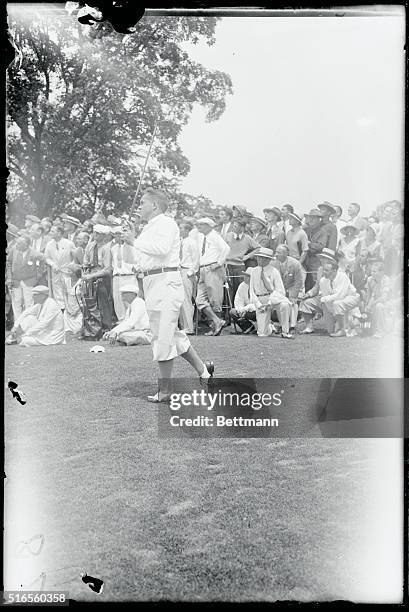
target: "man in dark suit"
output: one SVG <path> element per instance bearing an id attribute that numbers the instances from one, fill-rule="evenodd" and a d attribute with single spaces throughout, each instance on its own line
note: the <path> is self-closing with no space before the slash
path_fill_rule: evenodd
<path id="1" fill-rule="evenodd" d="M 336 209 L 328 202 L 324 202 L 318 206 L 319 211 L 320 210 L 322 214 L 321 223 L 321 227 L 326 229 L 327 237 L 325 247 L 330 249 L 336 251 L 337 247 L 337 238 L 338 234 L 337 227 L 330 219 L 331 216 L 337 213 Z"/>
<path id="2" fill-rule="evenodd" d="M 307 255 L 304 261 L 304 266 L 307 273 L 305 284 L 305 290 L 308 291 L 314 286 L 316 279 L 317 271 L 320 266 L 320 261 L 318 256 L 326 246 L 327 238 L 327 230 L 323 227 L 321 222 L 322 214 L 320 210 L 316 209 L 313 209 L 305 215 L 306 224 L 304 228 L 308 238 L 308 248 Z"/>
<path id="3" fill-rule="evenodd" d="M 32 288 L 38 284 L 38 279 L 42 276 L 44 268 L 44 256 L 30 247 L 30 238 L 27 236 L 20 236 L 16 241 L 8 256 L 7 263 L 7 283 L 11 296 L 14 320 L 27 308 L 33 304 Z"/>

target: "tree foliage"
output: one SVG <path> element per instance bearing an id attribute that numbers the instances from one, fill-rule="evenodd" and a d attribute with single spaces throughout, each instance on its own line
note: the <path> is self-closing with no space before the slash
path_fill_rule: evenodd
<path id="1" fill-rule="evenodd" d="M 102 205 L 106 212 L 128 210 L 131 204 L 156 122 L 158 127 L 145 183 L 165 188 L 175 197 L 178 191 L 178 179 L 189 172 L 189 163 L 178 143 L 178 137 L 196 103 L 205 107 L 207 121 L 216 121 L 225 110 L 225 98 L 232 90 L 230 77 L 225 73 L 209 70 L 189 57 L 186 43 L 196 43 L 203 38 L 210 45 L 214 43 L 217 18 L 183 18 L 176 17 L 144 18 L 137 24 L 135 33 L 126 37 L 114 33 L 91 39 L 76 19 L 63 12 L 53 13 L 43 10 L 34 14 L 25 8 L 25 13 L 10 14 L 9 19 L 10 33 L 23 54 L 21 63 L 15 62 L 8 68 L 8 165 L 14 176 L 9 185 L 9 201 L 16 199 L 40 215 L 62 210 L 87 216 Z"/>

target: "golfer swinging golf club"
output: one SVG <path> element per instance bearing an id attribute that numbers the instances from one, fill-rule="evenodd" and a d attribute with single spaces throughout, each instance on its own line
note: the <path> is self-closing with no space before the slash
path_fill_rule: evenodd
<path id="1" fill-rule="evenodd" d="M 179 267 L 180 238 L 178 225 L 170 216 L 164 214 L 168 208 L 168 198 L 164 192 L 150 187 L 142 195 L 139 210 L 142 219 L 148 222 L 134 243 L 140 265 L 139 273 L 143 278 L 143 288 L 152 336 L 153 359 L 158 362 L 159 370 L 158 392 L 153 396 L 148 396 L 148 401 L 167 403 L 170 394 L 169 381 L 172 376 L 174 358 L 181 356 L 194 367 L 202 382 L 206 382 L 213 376 L 214 366 L 212 362 L 203 362 L 191 345 L 188 336 L 178 329 L 178 320 L 181 306 L 184 300 L 184 289 Z"/>

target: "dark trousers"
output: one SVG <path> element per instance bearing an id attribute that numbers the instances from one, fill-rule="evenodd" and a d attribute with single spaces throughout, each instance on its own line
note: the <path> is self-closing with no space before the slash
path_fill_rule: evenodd
<path id="1" fill-rule="evenodd" d="M 101 320 L 103 331 L 111 330 L 113 322 L 113 301 L 111 287 L 111 277 L 103 277 L 100 282 L 97 283 L 97 300 L 98 308 L 100 312 L 101 316 Z"/>
<path id="2" fill-rule="evenodd" d="M 238 266 L 227 265 L 227 271 L 228 281 L 230 289 L 230 296 L 232 304 L 234 303 L 235 294 L 236 294 L 238 287 L 244 279 L 242 273 L 245 269 L 244 263 Z"/>
<path id="3" fill-rule="evenodd" d="M 245 312 L 244 317 L 240 318 L 237 312 L 234 308 L 230 310 L 230 316 L 232 320 L 235 324 L 239 326 L 242 331 L 245 331 L 251 327 L 251 322 L 256 321 L 256 312 Z"/>

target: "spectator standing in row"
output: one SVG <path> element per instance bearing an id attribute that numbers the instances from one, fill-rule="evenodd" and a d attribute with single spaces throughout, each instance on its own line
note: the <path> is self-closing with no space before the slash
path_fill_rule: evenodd
<path id="1" fill-rule="evenodd" d="M 199 244 L 200 261 L 198 290 L 196 300 L 197 307 L 207 318 L 212 329 L 206 335 L 219 335 L 226 323 L 221 317 L 223 300 L 223 287 L 225 279 L 224 267 L 229 251 L 229 246 L 218 233 L 214 230 L 215 222 L 207 217 L 197 220 L 197 227 L 200 234 L 198 245 Z"/>
<path id="2" fill-rule="evenodd" d="M 270 241 L 269 248 L 275 251 L 276 247 L 280 244 L 284 243 L 285 239 L 285 234 L 280 223 L 281 219 L 281 211 L 276 207 L 268 207 L 263 210 L 267 224 L 266 233 Z"/>
<path id="3" fill-rule="evenodd" d="M 322 214 L 320 210 L 316 209 L 312 209 L 309 213 L 305 215 L 306 224 L 304 228 L 308 238 L 308 249 L 306 257 L 304 261 L 305 267 L 307 274 L 305 282 L 305 287 L 307 291 L 315 285 L 317 271 L 320 266 L 319 254 L 325 246 L 327 241 L 327 231 L 322 227 L 321 222 Z"/>
<path id="4" fill-rule="evenodd" d="M 321 211 L 322 215 L 321 220 L 321 226 L 325 229 L 327 236 L 326 243 L 323 248 L 328 248 L 332 250 L 336 250 L 337 246 L 337 234 L 338 234 L 336 225 L 331 221 L 331 216 L 337 213 L 335 209 L 329 202 L 324 202 L 316 207 Z"/>
<path id="5" fill-rule="evenodd" d="M 221 224 L 220 234 L 225 241 L 228 233 L 232 231 L 232 223 L 233 211 L 225 206 L 220 212 L 219 217 Z"/>
<path id="6" fill-rule="evenodd" d="M 197 291 L 197 274 L 199 270 L 200 256 L 199 248 L 197 239 L 192 238 L 190 234 L 193 228 L 192 222 L 181 222 L 180 229 L 180 236 L 181 240 L 180 249 L 180 263 L 182 280 L 185 294 L 183 303 L 180 312 L 180 316 L 179 320 L 181 328 L 186 334 L 190 335 L 194 333 L 194 306 L 193 301 L 195 300 Z"/>
<path id="7" fill-rule="evenodd" d="M 38 279 L 43 275 L 42 267 L 44 260 L 44 256 L 39 252 L 34 250 L 30 245 L 30 238 L 27 236 L 19 236 L 14 245 L 10 250 L 7 261 L 7 283 L 10 293 L 14 319 L 16 321 L 22 312 L 33 305 L 33 299 L 32 288 L 38 284 Z"/>
<path id="8" fill-rule="evenodd" d="M 351 203 L 348 207 L 348 216 L 345 222 L 349 225 L 353 225 L 360 232 L 366 228 L 367 224 L 365 220 L 359 215 L 360 211 L 360 205 L 357 203 Z"/>
<path id="9" fill-rule="evenodd" d="M 236 217 L 232 224 L 232 232 L 228 233 L 226 239 L 227 244 L 230 248 L 226 259 L 227 269 L 227 274 L 229 277 L 229 284 L 231 288 L 231 299 L 234 303 L 234 298 L 238 287 L 243 280 L 243 272 L 245 268 L 244 259 L 246 255 L 258 248 L 259 244 L 254 238 L 245 232 L 246 220 L 243 218 Z"/>
<path id="10" fill-rule="evenodd" d="M 120 289 L 123 285 L 127 285 L 135 279 L 134 271 L 134 267 L 137 263 L 136 252 L 133 244 L 128 244 L 125 240 L 125 232 L 121 226 L 116 226 L 111 229 L 114 237 L 111 247 L 112 262 L 113 284 L 112 289 L 115 314 L 119 322 L 122 320 L 125 314 L 125 309 Z"/>

